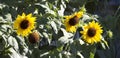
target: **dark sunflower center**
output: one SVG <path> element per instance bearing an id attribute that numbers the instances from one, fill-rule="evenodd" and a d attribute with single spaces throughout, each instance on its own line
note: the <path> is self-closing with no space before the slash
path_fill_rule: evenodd
<path id="1" fill-rule="evenodd" d="M 20 23 L 20 27 L 23 29 L 24 29 L 28 28 L 29 24 L 29 21 L 28 20 L 24 20 Z"/>
<path id="2" fill-rule="evenodd" d="M 75 16 L 69 20 L 69 24 L 72 26 L 76 25 L 79 21 L 79 18 L 76 16 Z"/>
<path id="3" fill-rule="evenodd" d="M 89 37 L 93 37 L 96 33 L 96 30 L 93 28 L 89 28 L 87 32 L 87 34 Z"/>

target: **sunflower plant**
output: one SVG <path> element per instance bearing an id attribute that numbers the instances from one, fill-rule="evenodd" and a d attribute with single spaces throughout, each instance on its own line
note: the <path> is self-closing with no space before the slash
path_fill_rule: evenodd
<path id="1" fill-rule="evenodd" d="M 86 0 L 85 1 L 81 0 L 80 1 L 82 2 L 78 2 L 79 0 L 72 1 L 72 0 L 27 0 L 20 0 L 16 1 L 12 0 L 15 2 L 10 3 L 6 0 L 7 1 L 1 1 L 0 6 L 0 51 L 0 56 L 4 58 L 5 57 L 12 58 L 16 57 L 14 58 L 95 58 L 96 51 L 100 48 L 106 50 L 104 49 L 109 49 L 109 42 L 104 38 L 112 38 L 112 35 L 113 35 L 111 31 L 106 30 L 102 23 L 99 20 L 99 16 L 88 13 L 86 7 L 85 7 L 87 2 L 90 2 Z M 107 36 L 110 35 L 111 35 L 111 36 Z"/>

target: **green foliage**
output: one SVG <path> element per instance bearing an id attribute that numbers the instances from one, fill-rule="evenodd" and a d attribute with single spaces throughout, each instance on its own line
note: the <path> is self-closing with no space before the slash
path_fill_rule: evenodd
<path id="1" fill-rule="evenodd" d="M 33 58 L 94 58 L 96 51 L 99 52 L 98 46 L 99 47 L 104 50 L 106 49 L 110 49 L 111 44 L 112 40 L 109 43 L 110 39 L 108 39 L 113 37 L 108 36 L 112 33 L 112 31 L 107 31 L 110 29 L 108 28 L 113 29 L 109 26 L 112 26 L 114 29 L 116 25 L 112 24 L 111 23 L 111 22 L 115 23 L 118 21 L 116 20 L 110 20 L 108 24 L 104 24 L 106 22 L 100 21 L 98 20 L 99 16 L 91 14 L 86 12 L 80 20 L 81 20 L 81 24 L 74 35 L 74 33 L 67 32 L 65 29 L 63 21 L 64 21 L 64 16 L 67 15 L 74 13 L 74 12 L 79 10 L 87 3 L 92 1 L 82 0 L 4 0 L 0 1 L 0 57 L 5 58 L 26 58 L 24 57 Z M 36 25 L 36 29 L 39 33 L 40 37 L 40 41 L 38 43 L 32 44 L 28 41 L 28 37 L 22 37 L 17 35 L 15 30 L 13 29 L 13 25 L 15 18 L 16 20 L 17 15 L 21 15 L 23 12 L 27 14 L 32 13 L 36 18 L 37 16 Z M 94 20 L 98 22 L 102 22 L 103 23 L 104 31 L 105 30 L 102 37 L 102 41 L 100 43 L 96 43 L 92 45 L 88 44 L 82 40 L 79 28 L 87 23 L 93 20 Z M 114 19 L 114 17 L 106 17 L 106 19 L 109 18 Z M 102 55 L 102 53 L 99 54 Z M 106 21 L 108 21 L 107 19 Z"/>

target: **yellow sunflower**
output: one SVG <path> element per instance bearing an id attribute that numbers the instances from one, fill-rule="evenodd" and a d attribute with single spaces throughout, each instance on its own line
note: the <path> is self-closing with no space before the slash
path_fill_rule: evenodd
<path id="1" fill-rule="evenodd" d="M 102 27 L 99 25 L 100 24 L 94 21 L 90 22 L 88 23 L 90 24 L 88 24 L 83 27 L 83 31 L 80 31 L 80 32 L 82 35 L 84 41 L 90 44 L 96 43 L 101 41 L 101 35 L 103 32 Z"/>
<path id="2" fill-rule="evenodd" d="M 72 33 L 76 31 L 76 29 L 79 24 L 78 25 L 79 21 L 79 20 L 82 16 L 84 12 L 82 11 L 78 11 L 80 12 L 75 12 L 74 14 L 67 16 L 65 16 L 65 21 L 64 22 L 66 29 L 66 31 L 71 32 L 72 32 Z"/>
<path id="3" fill-rule="evenodd" d="M 23 13 L 21 17 L 19 14 L 14 22 L 13 27 L 13 28 L 17 30 L 17 34 L 20 35 L 24 36 L 22 37 L 26 36 L 31 33 L 31 29 L 32 31 L 35 27 L 35 23 L 36 17 L 32 17 L 32 14 L 25 15 L 27 14 Z"/>

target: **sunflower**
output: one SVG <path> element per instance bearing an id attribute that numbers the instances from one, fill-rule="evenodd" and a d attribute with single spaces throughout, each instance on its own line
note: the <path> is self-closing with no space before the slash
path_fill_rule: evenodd
<path id="1" fill-rule="evenodd" d="M 75 12 L 74 14 L 67 16 L 65 16 L 65 22 L 64 22 L 66 29 L 66 31 L 71 32 L 72 32 L 72 33 L 76 31 L 76 27 L 77 28 L 79 24 L 79 20 L 82 16 L 83 15 L 83 11 L 78 11 L 80 12 Z"/>
<path id="2" fill-rule="evenodd" d="M 101 35 L 103 32 L 102 27 L 99 25 L 100 24 L 94 21 L 90 22 L 88 22 L 90 23 L 84 26 L 83 27 L 83 31 L 80 31 L 80 32 L 82 35 L 84 41 L 90 44 L 96 43 L 101 41 Z"/>
<path id="3" fill-rule="evenodd" d="M 35 27 L 35 23 L 36 17 L 32 17 L 32 14 L 25 15 L 27 14 L 23 13 L 22 12 L 22 16 L 18 15 L 15 21 L 14 20 L 13 28 L 17 30 L 17 34 L 23 36 L 23 37 L 26 36 L 31 33 L 31 29 L 32 31 Z"/>
<path id="4" fill-rule="evenodd" d="M 28 37 L 29 42 L 33 44 L 38 42 L 40 39 L 39 32 L 37 31 L 33 31 L 35 32 L 30 33 Z"/>

